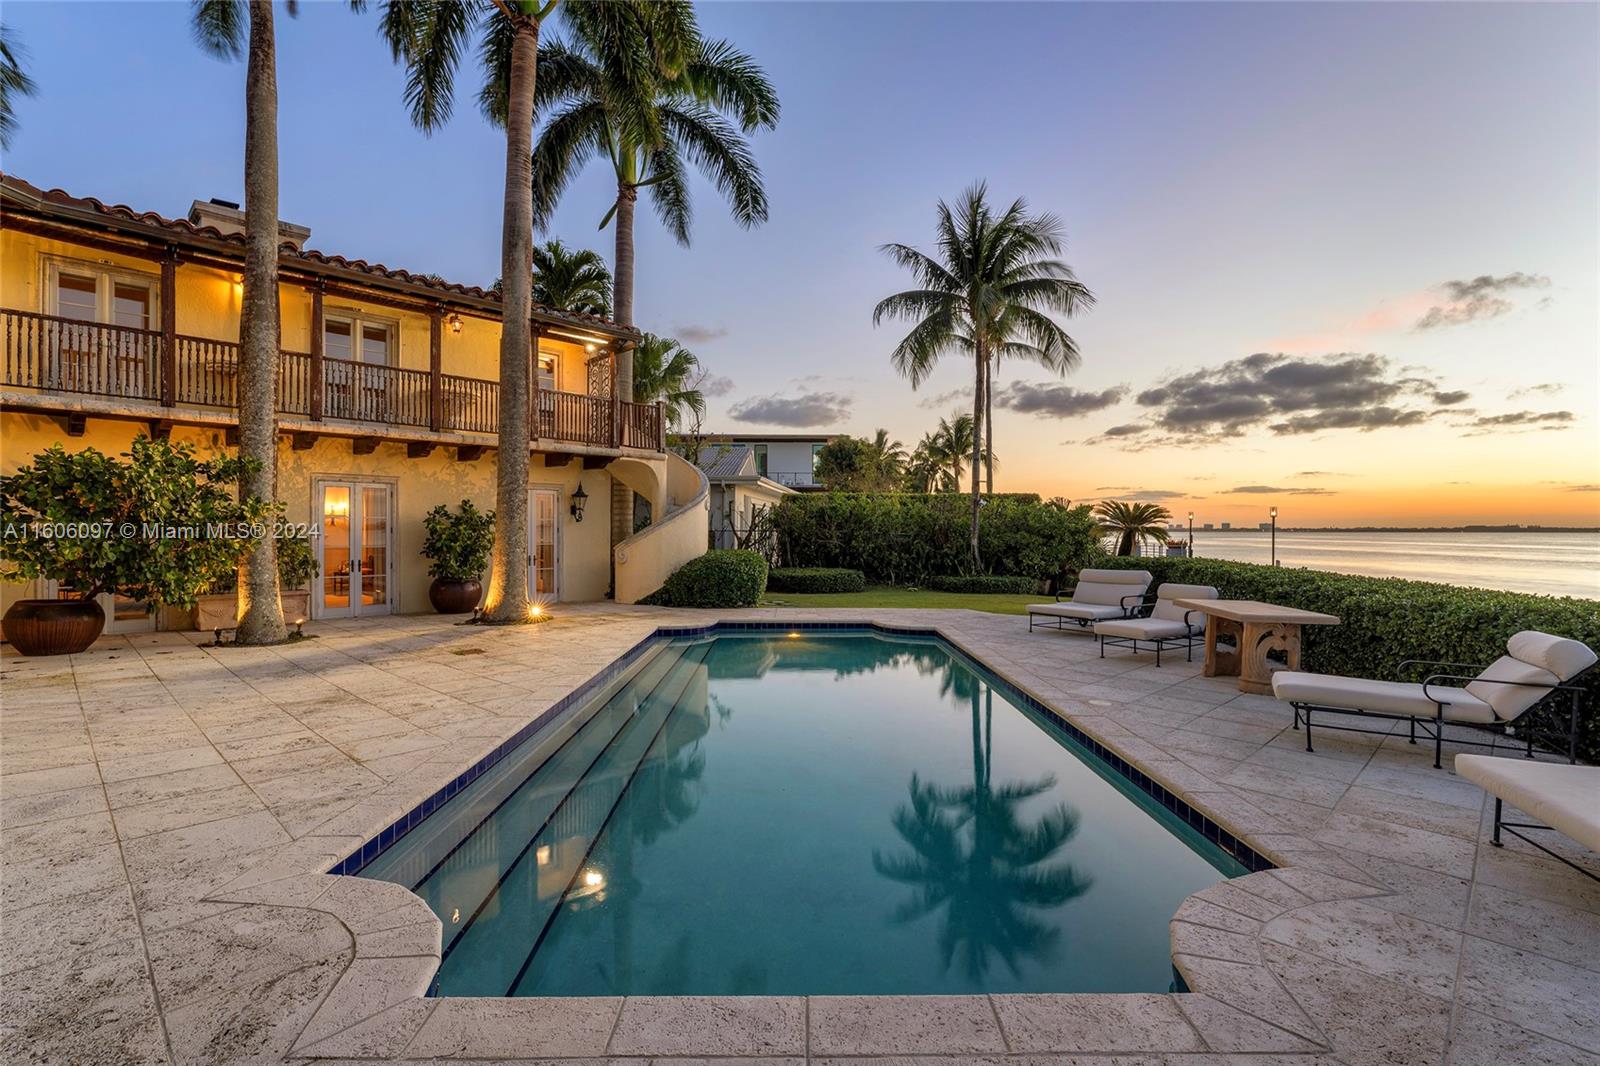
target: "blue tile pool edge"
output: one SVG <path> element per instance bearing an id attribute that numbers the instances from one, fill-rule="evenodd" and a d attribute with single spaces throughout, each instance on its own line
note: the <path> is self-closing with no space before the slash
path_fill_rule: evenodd
<path id="1" fill-rule="evenodd" d="M 429 816 L 508 755 L 598 689 L 612 682 L 655 645 L 669 640 L 713 636 L 723 632 L 773 631 L 777 632 L 820 631 L 867 632 L 938 640 L 950 647 L 1014 702 L 1040 713 L 1049 726 L 1075 742 L 1252 873 L 1275 868 L 1276 864 L 1071 722 L 1058 711 L 1005 678 L 954 639 L 933 628 L 884 625 L 880 623 L 835 621 L 827 622 L 718 622 L 700 626 L 664 626 L 649 634 L 592 677 L 555 702 L 425 800 L 387 826 L 326 872 L 335 875 L 355 875 Z"/>

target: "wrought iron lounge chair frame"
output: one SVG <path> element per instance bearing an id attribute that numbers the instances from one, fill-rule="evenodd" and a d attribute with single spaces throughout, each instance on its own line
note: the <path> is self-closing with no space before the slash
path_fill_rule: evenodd
<path id="1" fill-rule="evenodd" d="M 1596 667 L 1591 665 L 1563 682 L 1552 685 L 1531 682 L 1483 678 L 1475 675 L 1448 673 L 1432 673 L 1422 683 L 1423 695 L 1435 703 L 1436 713 L 1432 718 L 1390 711 L 1377 711 L 1289 701 L 1295 713 L 1294 727 L 1298 732 L 1303 718 L 1306 735 L 1306 751 L 1312 752 L 1312 712 L 1408 721 L 1410 725 L 1409 743 L 1417 744 L 1417 728 L 1421 725 L 1424 736 L 1432 739 L 1435 747 L 1434 768 L 1441 768 L 1443 727 L 1447 724 L 1526 740 L 1526 757 L 1532 758 L 1535 737 L 1564 739 L 1569 763 L 1576 763 L 1580 701 L 1585 687 L 1573 683 Z M 1447 680 L 1518 686 L 1547 690 L 1547 694 L 1509 721 L 1489 723 L 1450 721 L 1443 717 L 1449 697 L 1434 697 L 1428 686 Z M 1567 730 L 1563 733 L 1540 732 L 1524 728 L 1511 732 L 1516 723 L 1529 715 L 1556 692 L 1571 692 L 1571 706 Z M 1415 660 L 1406 660 L 1400 664 L 1399 671 L 1418 666 L 1484 671 L 1483 665 Z M 1389 730 L 1324 724 L 1321 729 L 1387 735 Z M 1494 742 L 1453 739 L 1452 743 L 1475 747 L 1494 747 Z"/>
<path id="2" fill-rule="evenodd" d="M 1113 619 L 1073 618 L 1048 614 L 1037 615 L 1030 611 L 1028 616 L 1029 620 L 1029 632 L 1033 631 L 1035 624 L 1035 617 L 1054 619 L 1058 630 L 1066 628 L 1061 623 L 1068 622 L 1076 623 L 1081 629 L 1089 629 L 1096 621 L 1107 621 Z M 1147 596 L 1144 592 L 1120 597 L 1121 619 L 1135 617 L 1132 613 Z M 1062 603 L 1062 598 L 1059 590 L 1055 595 L 1055 602 Z M 1129 599 L 1136 602 L 1130 607 L 1128 603 Z M 1044 623 L 1038 623 L 1042 628 Z M 1072 602 L 1069 596 L 1068 603 Z"/>
<path id="3" fill-rule="evenodd" d="M 1584 867 L 1519 831 L 1523 829 L 1551 832 L 1561 832 L 1552 827 L 1536 823 L 1513 823 L 1503 820 L 1503 809 L 1504 801 L 1498 796 L 1494 796 L 1494 821 L 1492 843 L 1494 847 L 1504 847 L 1501 836 L 1503 830 L 1593 880 L 1600 882 L 1600 875 Z"/>
<path id="4" fill-rule="evenodd" d="M 1205 611 L 1190 609 L 1185 612 L 1183 622 L 1189 629 L 1188 635 L 1179 637 L 1160 637 L 1149 639 L 1095 633 L 1100 643 L 1100 657 L 1104 659 L 1106 646 L 1130 648 L 1137 655 L 1141 644 L 1153 647 L 1156 655 L 1155 665 L 1160 668 L 1163 646 L 1182 647 L 1186 648 L 1186 661 L 1193 662 L 1193 649 L 1204 644 L 1204 630 L 1203 625 L 1197 633 L 1190 616 L 1198 615 L 1204 621 Z M 1146 596 L 1140 604 L 1136 604 L 1127 618 L 1134 619 L 1147 616 L 1138 612 L 1152 611 L 1159 600 L 1159 596 Z"/>

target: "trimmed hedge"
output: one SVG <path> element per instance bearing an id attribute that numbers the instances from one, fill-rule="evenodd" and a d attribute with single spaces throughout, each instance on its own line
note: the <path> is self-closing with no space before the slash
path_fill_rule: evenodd
<path id="1" fill-rule="evenodd" d="M 790 496 L 770 512 L 784 568 L 848 568 L 862 571 L 869 581 L 890 584 L 919 584 L 934 576 L 970 573 L 970 497 L 951 494 L 862 494 L 829 492 Z M 1089 564 L 1102 554 L 1089 508 L 1042 502 L 1037 495 L 1009 494 L 989 497 L 980 514 L 980 555 L 989 573 L 1041 579 Z"/>
<path id="2" fill-rule="evenodd" d="M 661 589 L 640 601 L 649 605 L 692 608 L 727 608 L 756 606 L 765 591 L 768 577 L 768 564 L 759 553 L 747 550 L 719 549 L 708 551 L 703 555 L 686 563 L 670 575 Z"/>
<path id="3" fill-rule="evenodd" d="M 937 575 L 928 579 L 924 586 L 928 589 L 941 592 L 971 594 L 1034 594 L 1039 591 L 1040 580 L 1032 577 L 995 574 L 977 575 Z"/>
<path id="4" fill-rule="evenodd" d="M 1578 640 L 1600 649 L 1600 601 L 1498 591 L 1392 578 L 1377 578 L 1209 559 L 1158 558 L 1112 558 L 1096 564 L 1106 568 L 1145 569 L 1153 573 L 1156 585 L 1169 581 L 1215 586 L 1224 598 L 1251 599 L 1338 615 L 1342 625 L 1308 627 L 1302 663 L 1305 670 L 1387 680 L 1420 681 L 1420 676 L 1400 677 L 1397 664 L 1408 659 L 1488 664 L 1505 653 L 1507 639 L 1520 630 L 1536 630 Z M 1580 716 L 1580 757 L 1590 762 L 1600 761 L 1600 678 L 1590 674 Z M 1563 696 L 1556 706 L 1537 712 L 1564 720 L 1570 708 Z"/>
<path id="5" fill-rule="evenodd" d="M 865 577 L 861 571 L 847 568 L 817 568 L 774 568 L 768 572 L 767 591 L 790 593 L 851 593 L 864 591 Z"/>

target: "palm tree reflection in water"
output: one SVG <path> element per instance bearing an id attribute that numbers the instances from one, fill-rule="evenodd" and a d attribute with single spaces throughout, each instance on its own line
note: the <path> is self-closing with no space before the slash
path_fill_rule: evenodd
<path id="1" fill-rule="evenodd" d="M 979 982 L 988 972 L 994 955 L 1017 977 L 1023 958 L 1046 962 L 1055 957 L 1062 931 L 1035 914 L 1061 905 L 1087 892 L 1093 881 L 1064 862 L 1048 862 L 1076 832 L 1080 817 L 1063 802 L 1028 824 L 1018 809 L 1027 801 L 1050 791 L 1057 782 L 1050 774 L 1036 780 L 995 784 L 992 778 L 993 694 L 975 675 L 951 661 L 946 688 L 969 698 L 972 716 L 973 784 L 948 788 L 924 781 L 914 772 L 909 784 L 910 802 L 894 812 L 893 826 L 911 850 L 891 857 L 875 850 L 872 865 L 881 876 L 915 887 L 916 893 L 893 911 L 892 921 L 908 924 L 940 911 L 939 952 L 946 973 L 958 956 L 966 979 Z"/>

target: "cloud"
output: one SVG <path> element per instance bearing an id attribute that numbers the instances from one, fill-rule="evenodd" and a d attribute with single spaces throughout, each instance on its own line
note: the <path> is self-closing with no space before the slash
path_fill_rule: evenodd
<path id="1" fill-rule="evenodd" d="M 1525 289 L 1546 288 L 1552 283 L 1547 276 L 1520 272 L 1514 272 L 1503 276 L 1481 275 L 1473 279 L 1446 281 L 1441 286 L 1447 301 L 1433 305 L 1415 322 L 1414 329 L 1422 331 L 1498 317 L 1511 312 L 1515 306 L 1506 294 Z"/>
<path id="2" fill-rule="evenodd" d="M 1515 399 L 1534 395 L 1553 396 L 1563 391 L 1566 387 L 1565 383 L 1553 382 L 1532 385 L 1519 388 L 1512 391 L 1508 397 Z"/>
<path id="3" fill-rule="evenodd" d="M 1273 495 L 1331 495 L 1336 494 L 1335 490 L 1318 487 L 1282 487 L 1262 485 L 1244 485 L 1220 491 L 1224 494 Z"/>
<path id="4" fill-rule="evenodd" d="M 713 375 L 708 374 L 699 381 L 696 386 L 705 397 L 717 397 L 726 395 L 732 392 L 735 387 L 735 382 L 727 376 Z"/>
<path id="5" fill-rule="evenodd" d="M 996 391 L 994 402 L 996 406 L 1023 413 L 1055 418 L 1072 418 L 1113 406 L 1121 401 L 1129 391 L 1126 386 L 1118 386 L 1098 392 L 1081 391 L 1065 385 L 1017 382 Z"/>
<path id="6" fill-rule="evenodd" d="M 1434 411 L 1400 405 L 1413 398 L 1443 396 L 1452 400 L 1456 394 L 1442 392 L 1436 379 L 1394 370 L 1391 361 L 1382 355 L 1345 352 L 1319 357 L 1301 357 L 1278 353 L 1258 353 L 1172 377 L 1136 395 L 1137 404 L 1156 410 L 1155 424 L 1172 435 L 1188 439 L 1214 437 L 1263 426 L 1280 435 L 1296 435 L 1334 429 L 1368 430 L 1417 424 L 1433 416 Z"/>
<path id="7" fill-rule="evenodd" d="M 1292 475 L 1294 477 L 1319 477 L 1342 476 L 1348 476 L 1341 472 L 1312 470 L 1298 472 Z"/>
<path id="8" fill-rule="evenodd" d="M 1123 438 L 1148 433 L 1150 426 L 1139 423 L 1129 423 L 1112 426 L 1103 431 L 1100 436 L 1106 438 Z"/>
<path id="9" fill-rule="evenodd" d="M 1119 493 L 1111 498 L 1134 502 L 1159 502 L 1165 500 L 1187 498 L 1191 495 L 1185 491 L 1175 490 L 1138 490 L 1134 491 Z"/>
<path id="10" fill-rule="evenodd" d="M 829 392 L 806 392 L 790 397 L 775 395 L 747 399 L 732 405 L 729 410 L 730 416 L 737 421 L 798 428 L 809 428 L 834 424 L 848 417 L 853 400 L 850 396 Z"/>
<path id="11" fill-rule="evenodd" d="M 730 331 L 726 327 L 692 324 L 676 326 L 674 335 L 676 340 L 686 344 L 703 343 L 726 337 Z"/>
<path id="12" fill-rule="evenodd" d="M 918 402 L 919 407 L 931 410 L 945 410 L 954 405 L 960 408 L 970 408 L 972 390 L 968 388 L 960 388 L 926 397 Z"/>
<path id="13" fill-rule="evenodd" d="M 1459 404 L 1470 398 L 1470 393 L 1461 390 L 1453 391 L 1437 391 L 1432 394 L 1432 401 L 1439 406 L 1451 406 Z"/>
<path id="14" fill-rule="evenodd" d="M 1535 429 L 1563 429 L 1577 418 L 1573 412 L 1565 410 L 1538 412 L 1524 410 L 1497 415 L 1479 416 L 1466 423 L 1470 430 L 1480 434 L 1502 429 L 1530 428 Z"/>
<path id="15" fill-rule="evenodd" d="M 1595 492 L 1600 492 L 1600 484 L 1577 484 L 1564 487 L 1564 491 L 1573 492 L 1582 492 L 1586 493 Z"/>

